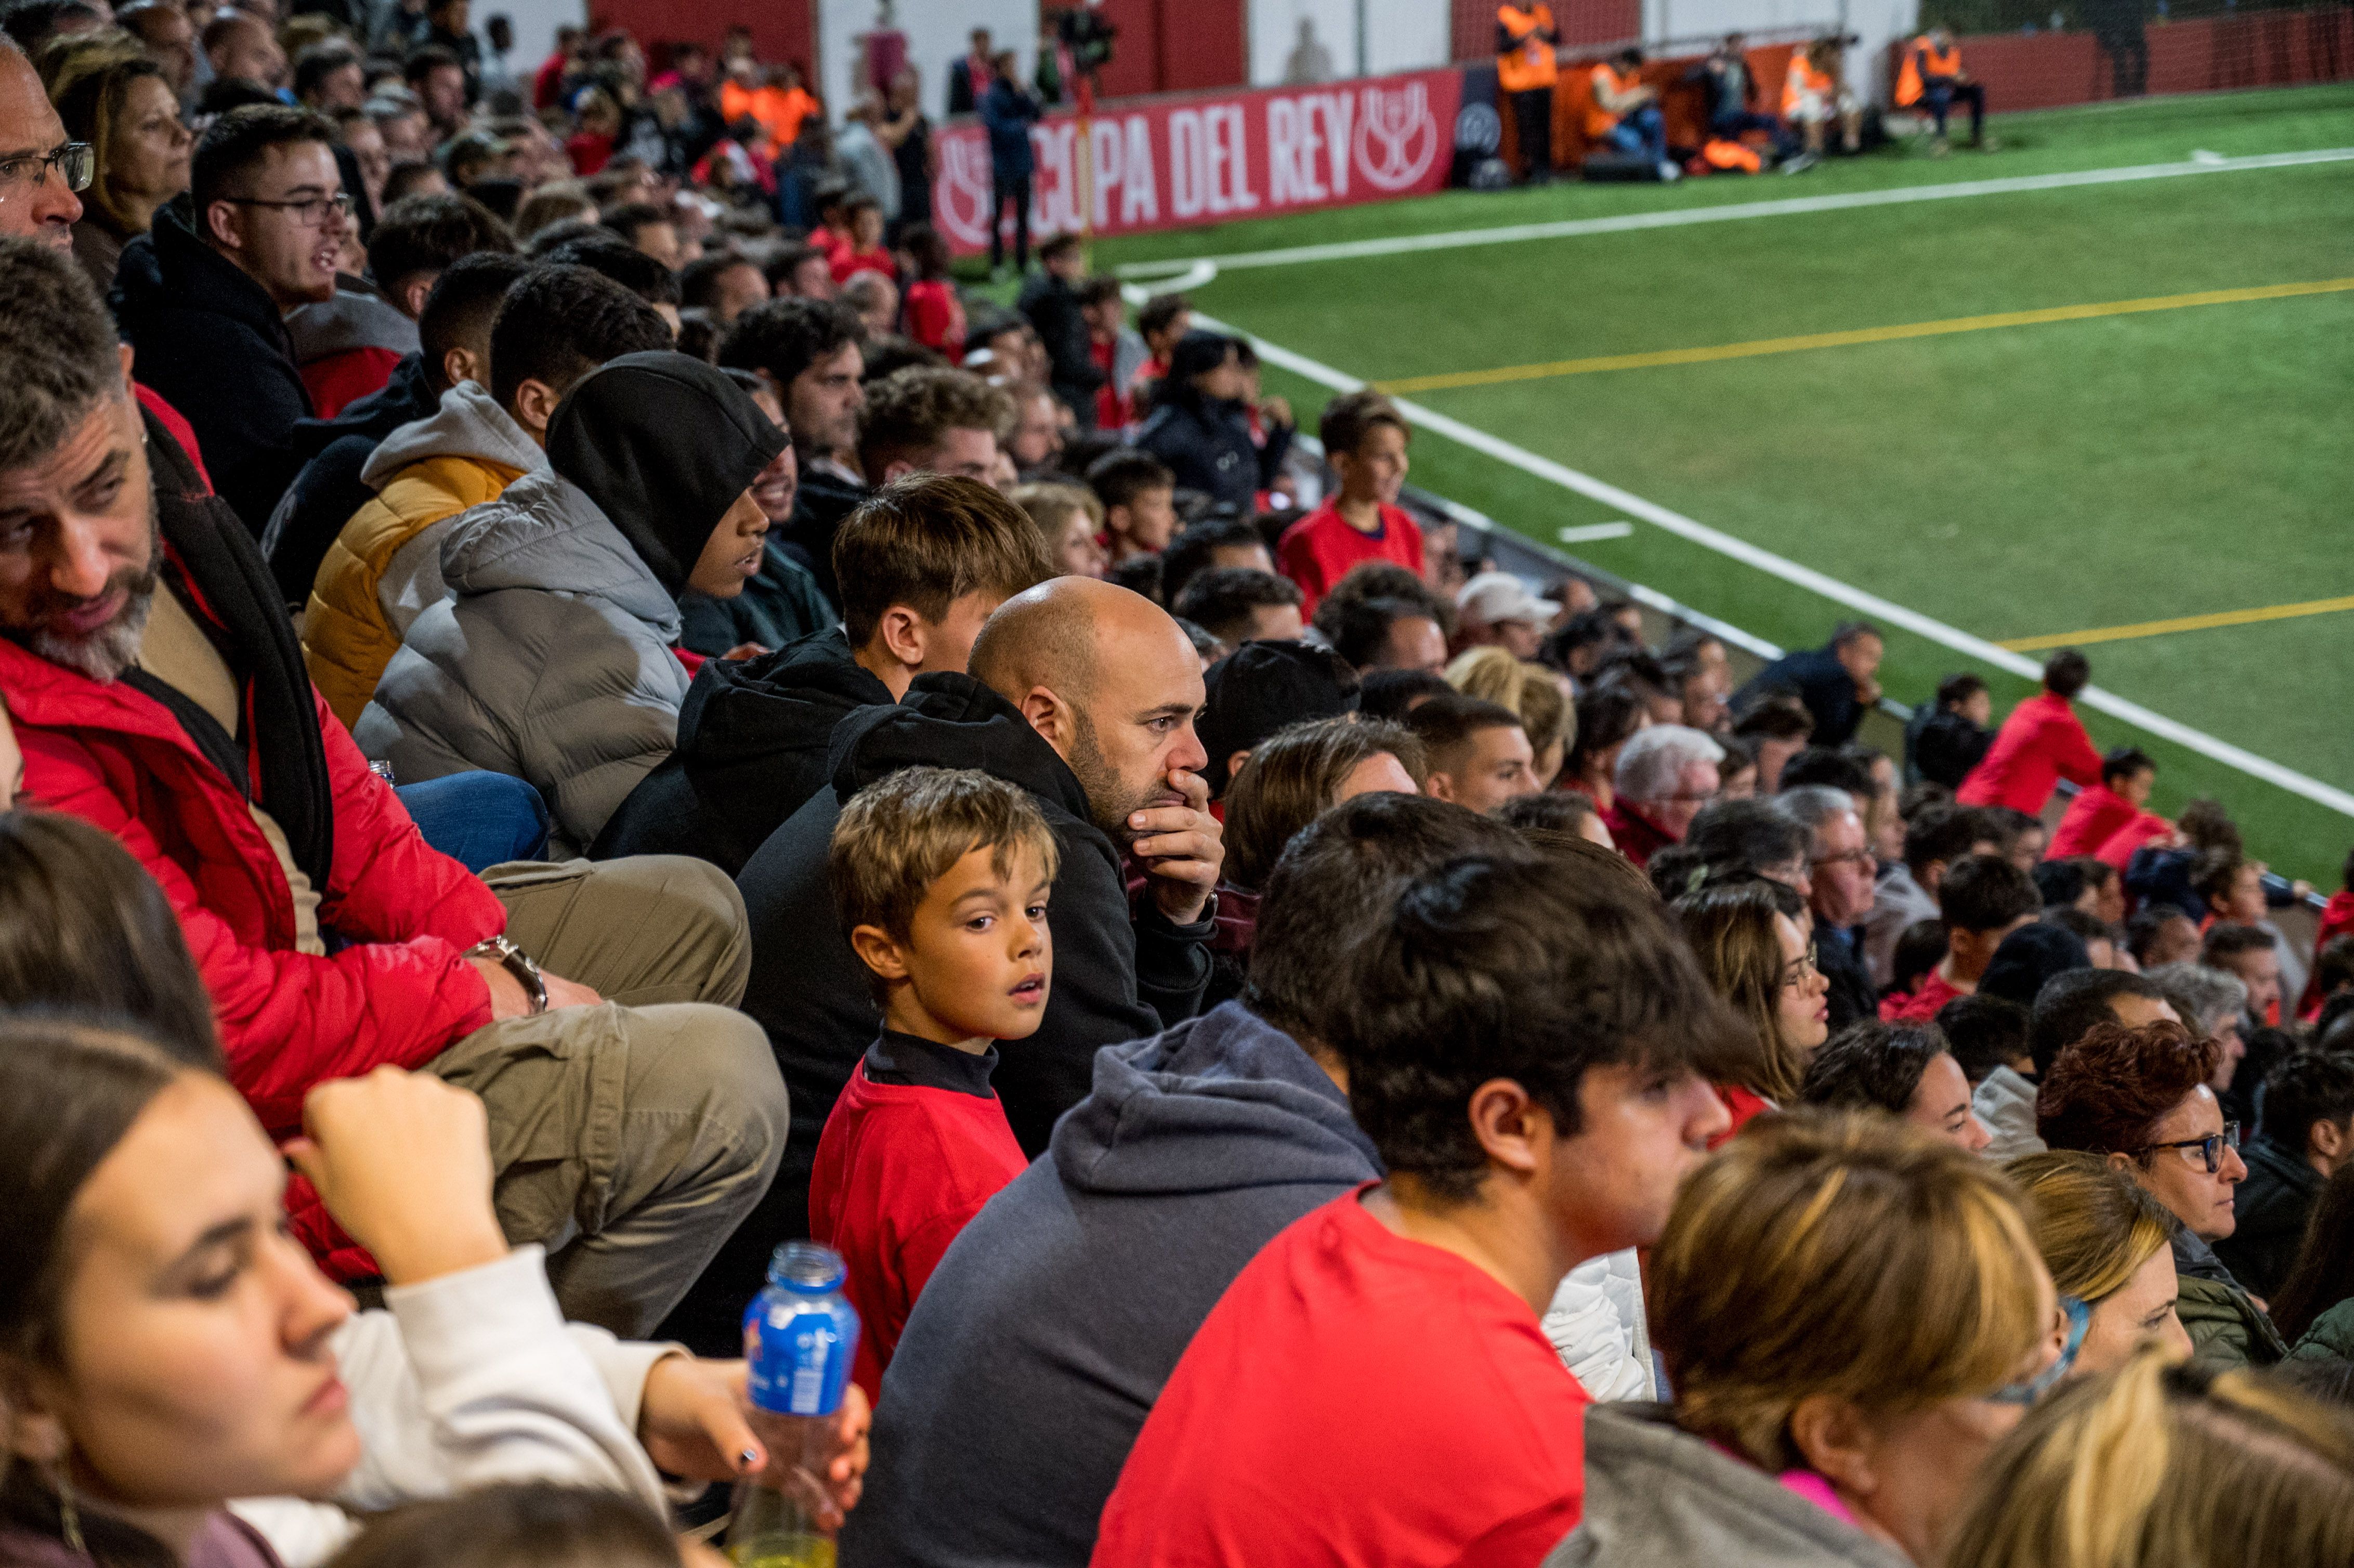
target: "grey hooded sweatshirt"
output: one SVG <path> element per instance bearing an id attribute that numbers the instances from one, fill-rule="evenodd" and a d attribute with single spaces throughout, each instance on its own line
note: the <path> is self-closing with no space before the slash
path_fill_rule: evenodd
<path id="1" fill-rule="evenodd" d="M 443 540 L 440 565 L 452 595 L 418 615 L 353 732 L 368 758 L 391 764 L 398 782 L 412 783 L 472 768 L 505 773 L 535 785 L 553 815 L 550 858 L 578 855 L 639 780 L 670 753 L 690 675 L 671 647 L 681 630 L 677 603 L 620 533 L 581 489 L 550 471 L 517 480 L 501 497 L 462 514 Z"/>
<path id="2" fill-rule="evenodd" d="M 1086 1565 L 1102 1511 L 1140 1429 L 1185 1346 L 1227 1286 L 1266 1243 L 1299 1216 L 1381 1173 L 1376 1154 L 1332 1080 L 1288 1036 L 1231 1001 L 1157 1037 L 1097 1052 L 1092 1092 L 1056 1123 L 1048 1151 L 990 1202 L 952 1245 L 918 1299 L 884 1380 L 866 1494 L 840 1537 L 843 1568 L 891 1564 Z"/>
<path id="3" fill-rule="evenodd" d="M 1782 1485 L 1776 1478 L 1677 1427 L 1670 1408 L 1658 1404 L 1596 1404 L 1588 1411 L 1585 1426 L 1586 1489 L 1582 1522 L 1543 1560 L 1543 1568 L 1914 1568 L 1909 1558 Z"/>
<path id="4" fill-rule="evenodd" d="M 445 391 L 434 414 L 398 429 L 378 445 L 361 470 L 362 483 L 378 493 L 398 474 L 416 463 L 437 458 L 458 458 L 532 473 L 547 470 L 546 455 L 527 432 L 478 384 L 466 380 Z M 377 600 L 395 636 L 405 637 L 418 615 L 450 594 L 440 562 L 442 540 L 464 514 L 459 513 L 427 525 L 395 551 L 378 583 Z"/>

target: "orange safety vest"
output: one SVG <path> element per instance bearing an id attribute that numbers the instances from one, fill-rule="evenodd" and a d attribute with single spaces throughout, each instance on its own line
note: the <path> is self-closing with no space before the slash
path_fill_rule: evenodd
<path id="1" fill-rule="evenodd" d="M 1805 49 L 1793 51 L 1785 79 L 1782 99 L 1782 111 L 1786 117 L 1795 111 L 1808 95 L 1828 97 L 1834 87 L 1829 73 L 1816 70 Z"/>
<path id="2" fill-rule="evenodd" d="M 1611 65 L 1605 63 L 1596 67 L 1592 74 L 1593 95 L 1585 114 L 1585 134 L 1590 140 L 1606 137 L 1618 122 L 1621 115 L 1604 107 L 1604 93 L 1623 94 L 1642 85 L 1639 69 L 1622 77 Z"/>
<path id="3" fill-rule="evenodd" d="M 1508 92 L 1550 89 L 1555 85 L 1557 70 L 1553 46 L 1539 35 L 1553 30 L 1553 17 L 1549 6 L 1541 3 L 1525 11 L 1507 3 L 1498 9 L 1500 42 L 1511 46 L 1499 50 L 1497 67 L 1500 89 Z"/>
<path id="4" fill-rule="evenodd" d="M 1906 45 L 1893 101 L 1900 107 L 1908 107 L 1919 101 L 1925 92 L 1925 76 L 1951 77 L 1960 74 L 1960 57 L 1957 44 L 1942 51 L 1936 50 L 1925 34 Z M 1922 67 L 1925 61 L 1927 69 L 1925 74 Z"/>

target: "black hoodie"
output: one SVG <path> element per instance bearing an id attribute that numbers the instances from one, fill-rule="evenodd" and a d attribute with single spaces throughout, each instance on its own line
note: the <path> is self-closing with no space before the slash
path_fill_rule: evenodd
<path id="1" fill-rule="evenodd" d="M 361 477 L 376 448 L 398 429 L 436 414 L 440 403 L 429 382 L 421 354 L 410 354 L 398 362 L 386 387 L 346 405 L 332 418 L 298 420 L 292 441 L 301 467 L 262 535 L 262 548 L 283 596 L 293 605 L 305 602 L 327 552 L 345 524 L 377 493 Z"/>
<path id="2" fill-rule="evenodd" d="M 1217 502 L 1235 507 L 1244 517 L 1253 516 L 1256 493 L 1270 485 L 1278 473 L 1295 432 L 1288 426 L 1270 426 L 1263 449 L 1252 441 L 1246 408 L 1238 401 L 1208 397 L 1172 374 L 1162 385 L 1152 411 L 1137 436 L 1135 444 L 1170 466 L 1178 486 L 1206 493 Z"/>
<path id="3" fill-rule="evenodd" d="M 119 329 L 136 350 L 138 377 L 188 418 L 217 490 L 258 539 L 302 462 L 292 443 L 296 422 L 313 413 L 281 313 L 263 287 L 197 238 L 184 196 L 157 212 L 151 231 L 125 245 L 111 297 Z"/>
<path id="4" fill-rule="evenodd" d="M 842 806 L 864 787 L 912 765 L 977 768 L 1030 790 L 1042 809 L 1062 852 L 1048 916 L 1055 947 L 1051 998 L 1037 1033 L 1006 1047 L 993 1081 L 1013 1129 L 1027 1153 L 1043 1150 L 1055 1118 L 1089 1091 L 1093 1054 L 1101 1045 L 1147 1037 L 1196 1012 L 1208 979 L 1210 920 L 1178 928 L 1144 898 L 1132 917 L 1119 852 L 1092 821 L 1079 779 L 1015 708 L 978 680 L 959 673 L 918 676 L 900 705 L 863 708 L 842 719 L 831 737 L 828 768 L 831 781 L 769 837 L 737 876 L 749 916 L 753 965 L 742 1008 L 765 1028 L 790 1092 L 792 1125 L 783 1161 L 769 1195 L 722 1251 L 693 1297 L 732 1316 L 695 1327 L 715 1354 L 737 1341 L 732 1317 L 761 1287 L 769 1253 L 781 1240 L 806 1235 L 809 1176 L 818 1140 L 837 1096 L 882 1022 L 864 969 L 837 922 L 827 882 L 827 852 Z M 676 1317 L 671 1333 L 688 1330 Z"/>
<path id="5" fill-rule="evenodd" d="M 839 721 L 861 707 L 893 703 L 889 688 L 857 662 L 839 629 L 806 637 L 769 654 L 741 662 L 712 658 L 696 673 L 680 711 L 677 749 L 625 799 L 590 851 L 592 860 L 655 853 L 681 853 L 706 859 L 736 875 L 769 836 L 827 783 L 828 744 Z"/>

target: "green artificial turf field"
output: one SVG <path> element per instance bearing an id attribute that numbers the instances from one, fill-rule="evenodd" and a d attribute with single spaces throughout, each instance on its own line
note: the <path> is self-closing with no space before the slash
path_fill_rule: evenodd
<path id="1" fill-rule="evenodd" d="M 1245 258 L 1286 248 L 2023 176 L 2354 147 L 2354 88 L 2334 87 L 2182 98 L 1994 119 L 2003 150 L 1936 161 L 1902 150 L 1829 164 L 1807 175 L 1472 194 L 1102 243 L 1097 266 L 1229 258 L 1189 293 L 1201 312 L 1343 376 L 1392 383 L 1413 403 L 1963 633 L 1996 642 L 2344 599 L 2336 609 L 2085 643 L 2097 687 L 2340 792 L 2327 804 L 2098 711 L 2085 715 L 2098 744 L 2141 743 L 2160 759 L 2159 809 L 2202 792 L 2221 797 L 2275 867 L 2332 887 L 2354 825 L 2354 160 L 2317 163 L 1326 260 Z M 1816 643 L 1849 606 L 1638 517 L 1629 536 L 1569 546 L 1573 554 L 1788 647 Z M 1437 432 L 1416 440 L 1414 481 L 1551 545 L 1563 528 L 1630 514 Z M 2129 312 L 1713 359 L 1432 386 L 1433 377 L 2122 302 L 2161 302 Z M 1893 629 L 1882 682 L 1899 700 L 1920 701 L 1948 670 L 1979 668 L 2005 705 L 2031 684 L 1914 631 Z M 1267 387 L 1290 396 L 1310 429 L 1330 387 L 1271 366 Z M 2178 296 L 2328 282 L 2335 290 L 2227 302 L 2174 303 Z"/>

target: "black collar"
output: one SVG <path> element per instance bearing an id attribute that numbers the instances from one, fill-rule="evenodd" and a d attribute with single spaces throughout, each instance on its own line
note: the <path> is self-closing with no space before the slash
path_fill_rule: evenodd
<path id="1" fill-rule="evenodd" d="M 865 1053 L 862 1066 L 868 1081 L 880 1085 L 932 1088 L 993 1099 L 989 1078 L 1000 1057 L 994 1045 L 979 1054 L 886 1029 Z"/>

